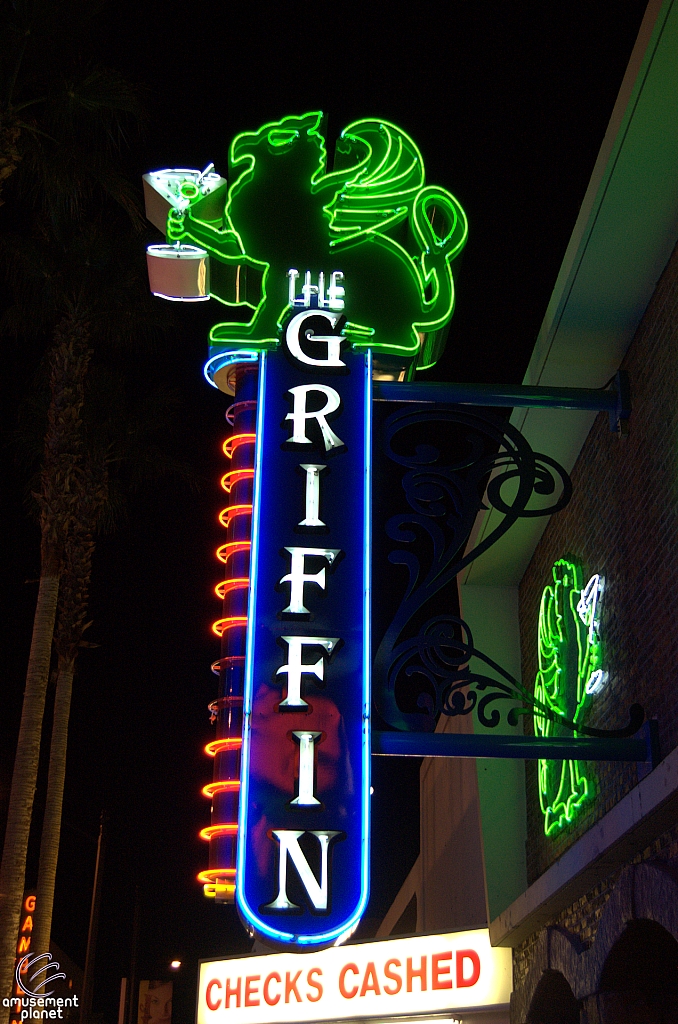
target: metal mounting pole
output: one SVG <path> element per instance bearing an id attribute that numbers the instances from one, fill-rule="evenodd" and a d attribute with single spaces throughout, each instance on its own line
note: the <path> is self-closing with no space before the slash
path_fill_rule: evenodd
<path id="1" fill-rule="evenodd" d="M 127 1019 L 127 1024 L 136 1024 L 138 1018 L 137 977 L 138 945 L 140 921 L 140 887 L 135 885 L 134 909 L 130 962 Z"/>
<path id="2" fill-rule="evenodd" d="M 611 429 L 623 429 L 631 411 L 630 392 L 626 374 L 619 370 L 615 376 L 615 387 L 610 389 L 595 389 L 525 386 L 501 386 L 481 384 L 465 384 L 426 382 L 394 382 L 374 381 L 373 394 L 375 400 L 423 403 L 443 403 L 490 407 L 527 407 L 567 409 L 575 411 L 605 411 L 609 413 Z"/>
<path id="3" fill-rule="evenodd" d="M 93 995 L 93 972 L 98 930 L 99 910 L 101 898 L 101 884 L 104 854 L 104 831 L 105 815 L 102 810 L 100 818 L 100 827 L 99 831 L 92 898 L 87 941 L 82 997 L 80 1012 L 80 1024 L 86 1024 L 91 1016 Z"/>
<path id="4" fill-rule="evenodd" d="M 629 761 L 656 764 L 657 756 L 653 727 L 657 723 L 650 722 L 645 724 L 641 735 L 630 738 L 595 738 L 583 736 L 567 737 L 540 737 L 515 735 L 473 734 L 372 731 L 372 753 L 376 755 L 493 758 L 505 758 L 594 761 Z"/>

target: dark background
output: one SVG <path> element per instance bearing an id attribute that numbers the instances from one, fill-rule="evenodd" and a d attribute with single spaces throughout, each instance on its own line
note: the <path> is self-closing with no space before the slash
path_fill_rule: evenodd
<path id="1" fill-rule="evenodd" d="M 360 116 L 382 116 L 410 133 L 423 151 L 428 181 L 448 188 L 461 200 L 470 221 L 469 241 L 457 273 L 457 305 L 445 356 L 430 379 L 506 383 L 521 381 L 646 7 L 636 0 L 545 3 L 460 2 L 415 5 L 262 3 L 205 5 L 144 0 L 120 0 L 105 10 L 92 44 L 92 56 L 120 69 L 140 86 L 151 116 L 146 135 L 124 155 L 134 181 L 145 171 L 170 166 L 203 167 L 212 160 L 223 174 L 232 134 L 287 114 L 322 108 L 328 115 L 328 150 L 342 127 Z M 173 441 L 194 467 L 195 487 L 162 484 L 134 505 L 126 526 L 98 543 L 93 576 L 91 639 L 101 646 L 80 655 L 75 685 L 53 938 L 81 966 L 84 958 L 99 814 L 108 814 L 94 1009 L 115 1022 L 120 976 L 128 974 L 134 893 L 138 886 L 141 910 L 139 978 L 162 977 L 174 956 L 185 963 L 176 978 L 175 1023 L 192 1020 L 197 958 L 246 951 L 250 945 L 234 910 L 206 902 L 194 875 L 207 864 L 207 850 L 196 834 L 208 821 L 208 802 L 199 794 L 213 767 L 201 750 L 211 736 L 206 707 L 217 687 L 208 667 L 219 651 L 209 627 L 219 610 L 211 591 L 220 574 L 214 551 L 222 539 L 216 517 L 224 502 L 219 487 L 227 398 L 206 385 L 202 374 L 211 309 L 180 307 L 176 343 L 139 365 L 140 377 L 161 377 L 181 389 L 181 436 Z M 25 515 L 22 472 L 6 444 L 3 457 L 0 689 L 2 693 L 0 761 L 4 813 L 18 726 L 39 567 L 38 532 Z M 372 896 L 362 934 L 369 935 L 389 906 L 418 851 L 418 763 L 375 758 Z M 5 420 L 10 426 L 20 393 L 12 396 Z M 26 884 L 35 884 L 36 861 L 33 852 Z M 27 364 L 22 388 L 29 389 L 34 368 Z M 35 817 L 39 824 L 42 794 L 39 789 Z"/>

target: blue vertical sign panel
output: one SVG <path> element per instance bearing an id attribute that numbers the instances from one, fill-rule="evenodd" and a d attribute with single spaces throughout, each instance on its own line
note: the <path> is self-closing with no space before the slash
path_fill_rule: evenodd
<path id="1" fill-rule="evenodd" d="M 366 907 L 369 886 L 370 696 L 370 600 L 371 356 L 353 352 L 339 332 L 339 317 L 316 308 L 294 314 L 283 332 L 281 348 L 260 358 L 258 410 L 237 878 L 237 903 L 244 921 L 269 944 L 313 950 L 350 935 Z"/>

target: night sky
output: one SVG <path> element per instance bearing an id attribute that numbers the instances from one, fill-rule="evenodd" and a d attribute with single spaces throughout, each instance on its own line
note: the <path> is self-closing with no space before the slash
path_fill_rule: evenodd
<path id="1" fill-rule="evenodd" d="M 139 86 L 151 115 L 145 136 L 124 154 L 126 170 L 138 185 L 144 171 L 172 166 L 203 167 L 212 160 L 225 175 L 227 147 L 233 135 L 289 113 L 321 109 L 328 114 L 328 150 L 345 124 L 365 115 L 391 120 L 413 136 L 424 154 L 428 181 L 446 187 L 459 198 L 470 220 L 469 242 L 457 271 L 457 304 L 445 356 L 429 379 L 518 384 L 523 376 L 646 6 L 637 0 L 546 3 L 461 2 L 439 5 L 226 3 L 211 7 L 146 0 L 117 0 L 104 15 L 92 41 L 92 57 L 119 69 Z M 73 699 L 62 843 L 53 928 L 53 939 L 77 962 L 83 965 L 99 815 L 108 815 L 94 1009 L 114 1024 L 121 975 L 128 974 L 135 886 L 140 890 L 139 978 L 163 977 L 174 956 L 185 962 L 176 980 L 175 1024 L 190 1024 L 197 958 L 246 951 L 250 945 L 234 910 L 205 901 L 194 875 L 207 865 L 207 847 L 196 835 L 209 821 L 209 805 L 199 791 L 211 778 L 212 763 L 201 751 L 212 736 L 206 706 L 216 695 L 216 680 L 208 668 L 219 652 L 209 626 L 220 610 L 212 592 L 220 573 L 213 551 L 222 540 L 218 519 L 227 397 L 207 386 L 202 375 L 212 304 L 177 309 L 177 338 L 167 349 L 138 362 L 139 381 L 169 382 L 181 392 L 180 429 L 168 442 L 192 466 L 193 484 L 162 483 L 132 504 L 127 524 L 98 542 L 93 575 L 90 640 L 100 645 L 80 655 Z M 9 783 L 39 571 L 39 537 L 22 504 L 23 476 L 7 444 L 3 447 L 2 607 L 0 767 L 4 794 Z M 374 759 L 373 875 L 368 919 L 381 919 L 416 856 L 418 847 L 418 764 Z M 35 883 L 36 858 L 32 852 L 27 884 Z"/>

